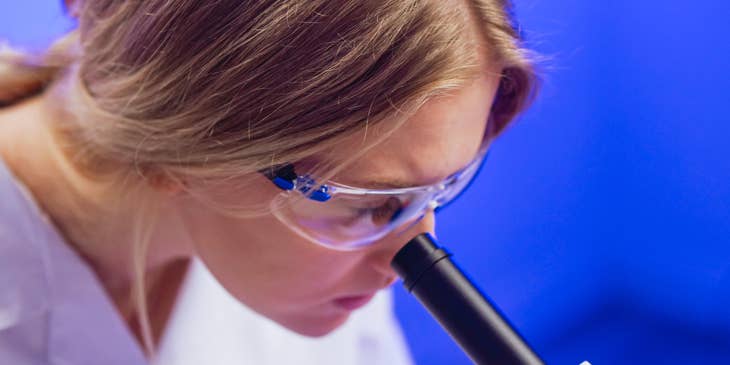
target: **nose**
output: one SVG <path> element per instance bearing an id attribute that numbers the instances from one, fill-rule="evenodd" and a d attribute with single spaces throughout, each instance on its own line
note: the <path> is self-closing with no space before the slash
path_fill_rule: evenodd
<path id="1" fill-rule="evenodd" d="M 402 232 L 392 233 L 384 238 L 377 244 L 373 246 L 372 251 L 368 256 L 368 260 L 378 273 L 386 278 L 386 282 L 385 286 L 392 284 L 396 279 L 397 275 L 390 265 L 390 263 L 398 251 L 417 235 L 421 233 L 429 233 L 435 237 L 435 217 L 433 209 L 429 209 L 421 220 Z"/>

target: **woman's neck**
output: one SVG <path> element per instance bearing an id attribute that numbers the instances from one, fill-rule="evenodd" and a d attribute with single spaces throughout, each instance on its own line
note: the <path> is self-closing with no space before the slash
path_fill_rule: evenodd
<path id="1" fill-rule="evenodd" d="M 136 235 L 132 226 L 140 210 L 131 198 L 120 202 L 111 209 L 97 205 L 98 199 L 89 199 L 82 193 L 95 191 L 93 184 L 75 176 L 69 176 L 69 172 L 61 167 L 59 161 L 65 161 L 49 128 L 55 117 L 46 106 L 45 93 L 6 109 L 0 109 L 0 155 L 13 173 L 31 192 L 40 208 L 46 213 L 67 242 L 93 269 L 119 311 L 128 320 L 139 340 L 140 334 L 134 324 L 136 315 L 133 309 L 130 289 L 136 280 L 133 244 Z M 162 213 L 151 232 L 147 256 L 143 266 L 149 290 L 147 294 L 153 330 L 158 336 L 164 326 L 172 302 L 168 296 L 176 292 L 182 277 L 181 262 L 187 262 L 192 255 L 191 246 L 182 223 L 175 212 L 174 199 L 162 202 Z M 163 308 L 152 308 L 156 303 Z"/>

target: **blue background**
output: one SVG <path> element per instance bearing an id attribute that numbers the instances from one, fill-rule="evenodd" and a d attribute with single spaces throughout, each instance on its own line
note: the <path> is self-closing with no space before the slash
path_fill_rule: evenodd
<path id="1" fill-rule="evenodd" d="M 438 216 L 438 238 L 455 253 L 456 259 L 503 310 L 518 329 L 550 364 L 577 364 L 586 359 L 596 364 L 730 364 L 730 125 L 727 113 L 730 78 L 730 1 L 557 1 L 517 0 L 516 11 L 531 47 L 546 56 L 544 86 L 536 105 L 495 144 L 489 160 L 471 189 Z M 17 44 L 38 49 L 73 25 L 61 12 L 59 0 L 27 1 L 0 5 L 0 37 Z M 467 364 L 471 363 L 413 298 L 399 288 L 396 292 L 396 309 L 418 364 Z"/>

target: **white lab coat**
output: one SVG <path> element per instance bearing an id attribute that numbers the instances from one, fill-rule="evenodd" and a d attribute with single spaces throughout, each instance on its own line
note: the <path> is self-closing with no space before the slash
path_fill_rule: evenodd
<path id="1" fill-rule="evenodd" d="M 0 364 L 31 365 L 149 365 L 141 350 L 92 271 L 82 259 L 68 247 L 28 191 L 9 171 L 0 158 Z M 348 365 L 383 364 L 403 365 L 412 363 L 393 313 L 391 292 L 382 292 L 369 304 L 355 313 L 346 324 L 326 337 L 314 339 L 294 334 L 240 304 L 223 289 L 200 262 L 194 259 L 152 365 L 326 364 Z"/>

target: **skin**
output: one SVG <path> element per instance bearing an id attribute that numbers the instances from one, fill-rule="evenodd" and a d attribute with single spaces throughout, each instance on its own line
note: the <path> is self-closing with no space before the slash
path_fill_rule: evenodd
<path id="1" fill-rule="evenodd" d="M 433 213 L 429 212 L 423 220 L 402 234 L 391 234 L 366 250 L 345 252 L 331 250 L 312 243 L 296 235 L 273 216 L 242 220 L 224 217 L 191 202 L 183 204 L 184 219 L 195 244 L 195 250 L 226 289 L 237 298 L 264 315 L 299 333 L 314 336 L 326 334 L 344 322 L 350 313 L 332 304 L 334 299 L 345 296 L 369 295 L 392 284 L 396 277 L 389 264 L 396 252 L 411 238 L 420 232 L 433 232 L 435 223 Z M 486 73 L 451 97 L 430 101 L 415 114 L 407 124 L 381 145 L 373 149 L 338 176 L 344 177 L 338 180 L 357 187 L 375 177 L 412 182 L 419 185 L 433 183 L 446 177 L 464 166 L 473 159 L 481 144 L 491 103 L 498 83 L 496 75 Z M 247 194 L 269 200 L 281 191 L 262 178 Z M 346 140 L 332 152 L 332 156 L 343 156 L 364 137 L 362 133 Z"/>
<path id="2" fill-rule="evenodd" d="M 418 233 L 434 231 L 435 219 L 431 211 L 417 224 L 399 235 L 391 234 L 366 249 L 347 252 L 331 250 L 312 243 L 299 236 L 270 214 L 256 218 L 244 219 L 227 217 L 193 199 L 175 182 L 151 180 L 150 184 L 162 202 L 162 218 L 154 228 L 146 270 L 153 289 L 148 295 L 153 326 L 156 336 L 162 331 L 184 270 L 170 270 L 177 263 L 198 256 L 222 285 L 236 298 L 254 310 L 295 332 L 310 336 L 320 336 L 330 332 L 345 322 L 352 312 L 335 304 L 334 300 L 345 297 L 370 295 L 391 285 L 397 277 L 388 264 L 393 256 L 407 241 Z M 64 213 L 66 191 L 87 189 L 88 182 L 69 179 L 59 169 L 57 159 L 58 150 L 49 134 L 47 125 L 58 117 L 44 102 L 45 94 L 0 112 L 0 154 L 18 179 L 28 187 L 73 248 L 92 266 L 119 309 L 130 323 L 134 322 L 134 314 L 130 314 L 128 290 L 132 281 L 129 223 L 139 208 L 133 198 L 112 211 L 104 210 L 91 215 L 96 221 L 83 223 L 90 228 L 84 235 L 74 233 L 80 223 Z M 429 184 L 440 180 L 460 169 L 473 159 L 480 145 L 499 80 L 500 67 L 482 59 L 482 73 L 470 83 L 447 97 L 430 100 L 392 136 L 339 174 L 337 181 L 357 187 L 374 177 L 408 181 L 415 185 Z M 231 202 L 247 204 L 266 202 L 281 191 L 263 177 L 255 176 L 243 195 L 239 187 L 222 185 L 201 192 Z M 375 137 L 372 129 L 343 139 L 330 155 L 317 157 L 323 159 L 347 155 L 357 144 Z"/>

